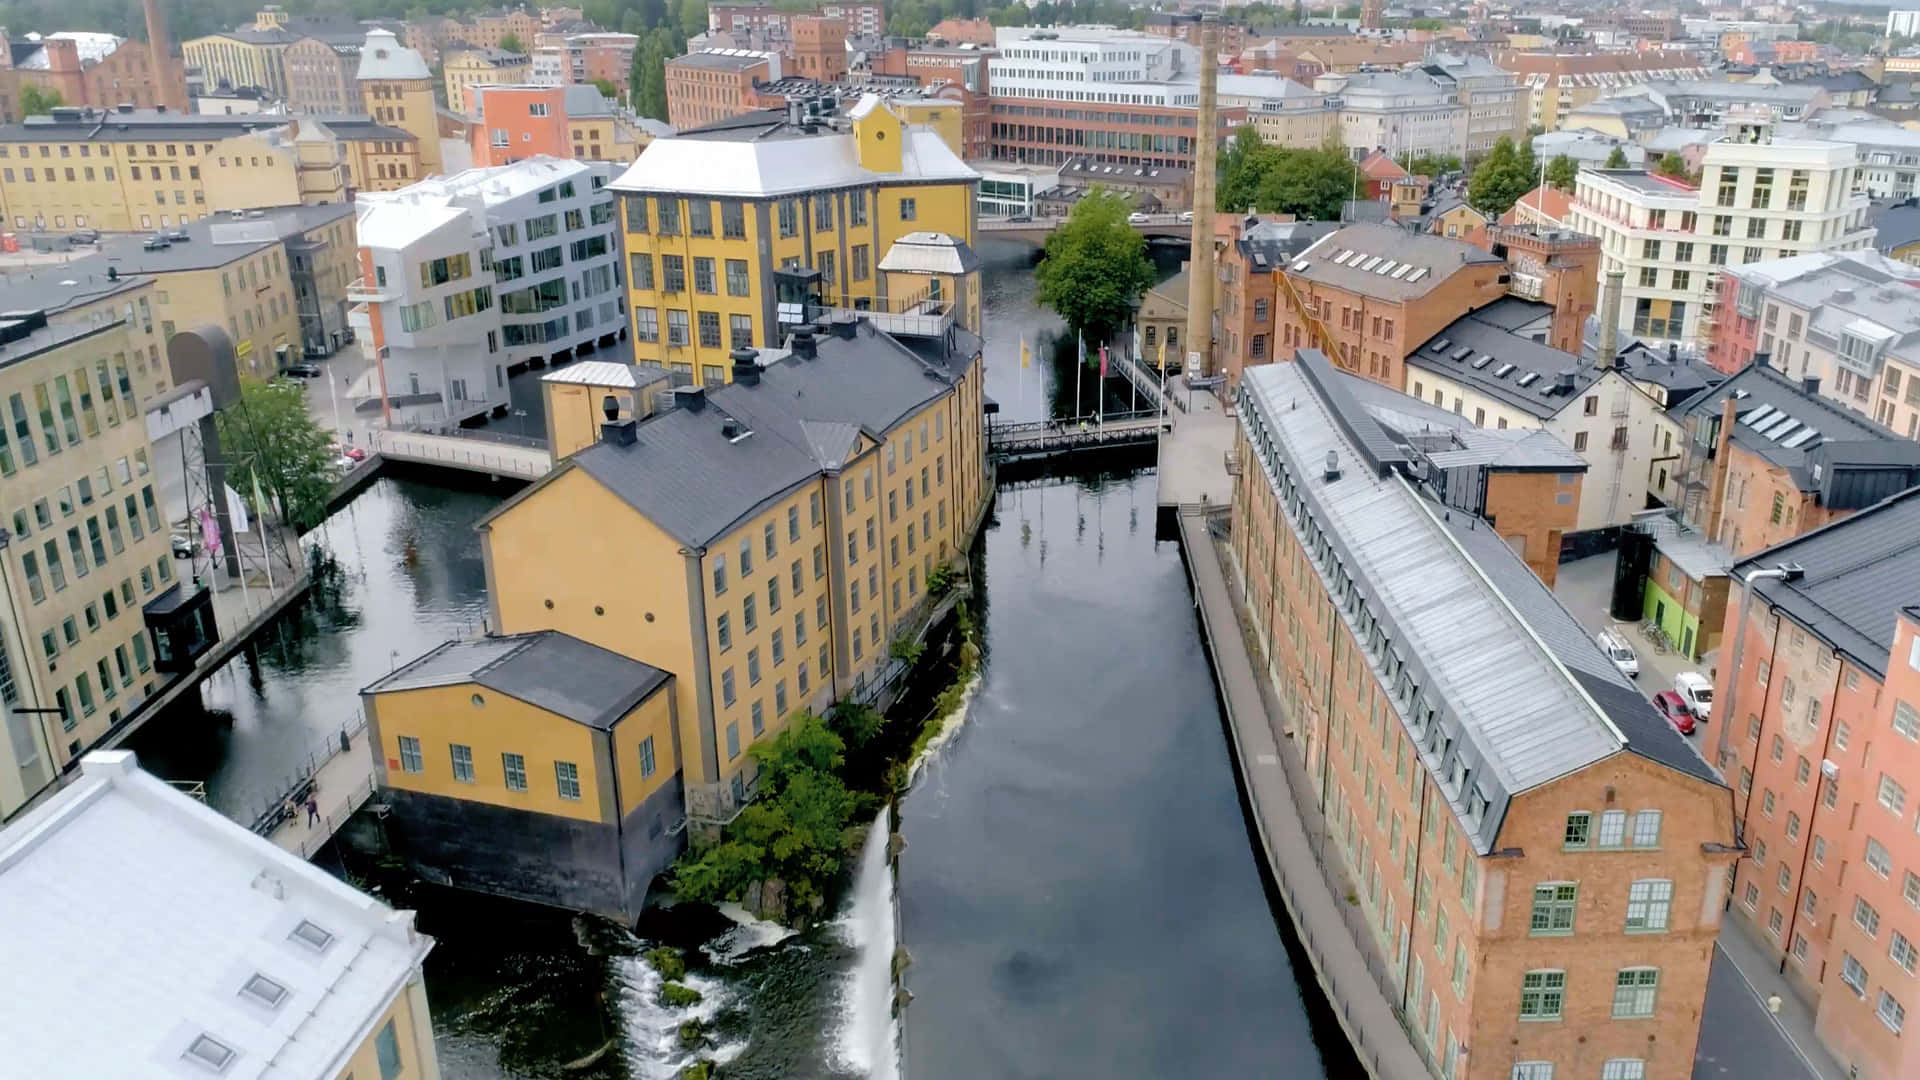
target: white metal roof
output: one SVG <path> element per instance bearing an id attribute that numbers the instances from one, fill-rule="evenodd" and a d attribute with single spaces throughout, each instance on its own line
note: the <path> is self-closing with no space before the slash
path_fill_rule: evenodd
<path id="1" fill-rule="evenodd" d="M 8 1076 L 204 1078 L 215 1074 L 181 1056 L 196 1038 L 207 1035 L 235 1053 L 220 1080 L 336 1078 L 409 979 L 416 976 L 433 940 L 413 932 L 411 912 L 396 912 L 138 769 L 130 751 L 89 754 L 77 781 L 0 833 L 0 951 L 13 992 L 0 1013 L 0 1036 Z M 240 991 L 257 974 L 286 991 L 276 1007 L 257 1002 Z M 306 921 L 331 936 L 321 949 L 291 936 Z"/>
<path id="2" fill-rule="evenodd" d="M 360 66 L 356 75 L 359 80 L 379 79 L 404 80 L 433 78 L 429 68 L 419 52 L 401 45 L 393 31 L 379 28 L 370 29 L 361 50 Z"/>
<path id="3" fill-rule="evenodd" d="M 860 166 L 852 132 L 760 139 L 685 138 L 653 141 L 610 187 L 618 192 L 698 192 L 719 197 L 763 197 L 892 181 L 931 180 L 971 181 L 979 178 L 934 131 L 907 129 L 903 133 L 902 169 L 897 173 L 880 173 Z"/>
<path id="4" fill-rule="evenodd" d="M 538 155 L 505 165 L 469 169 L 447 176 L 436 176 L 394 191 L 357 193 L 355 203 L 358 216 L 357 235 L 362 247 L 399 248 L 436 230 L 467 212 L 465 206 L 491 207 L 568 180 L 577 181 L 576 197 L 590 192 L 590 166 L 582 162 Z"/>
<path id="5" fill-rule="evenodd" d="M 552 383 L 632 388 L 637 385 L 634 366 L 612 361 L 582 360 L 552 371 L 543 376 L 542 381 Z"/>
<path id="6" fill-rule="evenodd" d="M 964 241 L 947 234 L 928 231 L 916 231 L 900 237 L 881 258 L 877 268 L 883 271 L 959 274 L 972 270 L 975 263 Z"/>
<path id="7" fill-rule="evenodd" d="M 83 64 L 94 63 L 105 59 L 117 50 L 126 39 L 113 34 L 100 32 L 66 32 L 62 31 L 46 35 L 38 40 L 42 43 L 52 40 L 68 41 L 74 43 L 79 61 Z M 26 70 L 49 70 L 50 60 L 44 47 L 33 52 L 19 63 L 19 68 Z"/>

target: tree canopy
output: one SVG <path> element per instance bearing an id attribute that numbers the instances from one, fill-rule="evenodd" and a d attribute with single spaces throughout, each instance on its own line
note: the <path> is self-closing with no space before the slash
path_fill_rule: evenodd
<path id="1" fill-rule="evenodd" d="M 308 410 L 303 385 L 293 379 L 277 378 L 267 382 L 243 377 L 240 400 L 215 415 L 222 452 L 229 466 L 227 483 L 243 496 L 251 497 L 256 487 L 276 509 L 282 521 L 302 531 L 322 521 L 338 470 L 333 435 L 317 423 Z"/>
<path id="2" fill-rule="evenodd" d="M 1604 163 L 1604 168 L 1611 169 L 1624 169 L 1629 167 L 1629 162 L 1623 148 L 1619 146 L 1614 146 Z"/>
<path id="3" fill-rule="evenodd" d="M 1511 138 L 1502 136 L 1486 158 L 1476 167 L 1469 181 L 1468 204 L 1491 220 L 1505 213 L 1522 196 L 1538 184 L 1538 164 L 1529 142 L 1517 151 Z"/>
<path id="4" fill-rule="evenodd" d="M 50 113 L 52 109 L 64 104 L 62 96 L 56 89 L 44 89 L 34 84 L 28 84 L 22 87 L 20 95 L 20 103 L 22 115 L 44 115 Z"/>
<path id="5" fill-rule="evenodd" d="M 1242 212 L 1250 207 L 1263 212 L 1290 213 L 1303 220 L 1339 221 L 1344 202 L 1356 196 L 1358 169 L 1343 151 L 1333 146 L 1316 150 L 1284 148 L 1263 144 L 1250 125 L 1239 128 L 1222 157 L 1221 177 L 1217 191 L 1216 208 L 1229 212 Z"/>
<path id="6" fill-rule="evenodd" d="M 1685 180 L 1691 175 L 1684 158 L 1678 152 L 1668 151 L 1656 162 L 1655 171 L 1660 175 Z"/>
<path id="7" fill-rule="evenodd" d="M 1444 173 L 1461 171 L 1462 165 L 1461 158 L 1451 155 L 1437 155 L 1430 153 L 1423 153 L 1404 157 L 1399 163 L 1410 175 L 1433 177 Z"/>
<path id="8" fill-rule="evenodd" d="M 1123 197 L 1097 187 L 1077 203 L 1066 221 L 1048 237 L 1036 273 L 1039 300 L 1059 314 L 1076 333 L 1082 333 L 1092 342 L 1104 342 L 1131 319 L 1133 306 L 1152 281 L 1153 271 L 1146 254 L 1146 239 L 1126 221 L 1132 205 Z"/>
<path id="9" fill-rule="evenodd" d="M 526 48 L 517 35 L 512 33 L 507 33 L 500 38 L 498 47 L 504 51 L 519 54 L 526 54 Z"/>
<path id="10" fill-rule="evenodd" d="M 1578 165 L 1569 155 L 1562 154 L 1554 157 L 1549 163 L 1546 170 L 1546 179 L 1550 185 L 1560 190 L 1570 192 L 1574 189 L 1577 181 Z"/>

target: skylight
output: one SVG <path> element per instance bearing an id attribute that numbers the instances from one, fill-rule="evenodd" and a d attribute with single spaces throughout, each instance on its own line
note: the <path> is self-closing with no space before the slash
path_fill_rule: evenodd
<path id="1" fill-rule="evenodd" d="M 1525 387 L 1530 385 L 1540 378 L 1540 373 L 1530 371 L 1523 374 L 1517 381 L 1518 386 Z"/>
<path id="2" fill-rule="evenodd" d="M 1310 265 L 1309 261 L 1305 260 L 1301 260 L 1293 264 L 1292 269 L 1293 272 L 1302 272 L 1308 269 Z"/>
<path id="3" fill-rule="evenodd" d="M 241 994 L 269 1008 L 277 1008 L 287 995 L 288 991 L 284 986 L 265 976 L 257 973 L 249 978 L 241 989 Z"/>
<path id="4" fill-rule="evenodd" d="M 1776 419 L 1780 414 L 1772 405 L 1762 405 L 1740 419 L 1740 422 L 1754 428 L 1758 428 L 1771 417 Z"/>
<path id="5" fill-rule="evenodd" d="M 1408 274 L 1413 268 L 1411 264 L 1401 264 L 1391 275 L 1394 279 L 1399 279 Z"/>
<path id="6" fill-rule="evenodd" d="M 1419 267 L 1405 279 L 1409 283 L 1417 282 L 1426 276 L 1429 272 L 1428 268 L 1424 267 Z"/>
<path id="7" fill-rule="evenodd" d="M 1818 435 L 1818 430 L 1807 427 L 1781 441 L 1781 445 L 1786 448 L 1798 448 L 1810 441 Z"/>
<path id="8" fill-rule="evenodd" d="M 183 1055 L 186 1059 L 215 1073 L 223 1072 L 237 1054 L 233 1049 L 209 1035 L 203 1034 L 194 1039 Z"/>
<path id="9" fill-rule="evenodd" d="M 1472 348 L 1468 346 L 1461 346 L 1453 351 L 1450 355 L 1450 359 L 1456 362 L 1463 360 L 1473 352 Z"/>
<path id="10" fill-rule="evenodd" d="M 1386 275 L 1398 265 L 1395 261 L 1389 259 L 1383 263 L 1375 272 L 1377 274 Z"/>
<path id="11" fill-rule="evenodd" d="M 1442 337 L 1437 339 L 1429 345 L 1429 349 L 1436 354 L 1443 354 L 1451 343 L 1449 338 Z"/>
<path id="12" fill-rule="evenodd" d="M 1761 433 L 1770 439 L 1776 439 L 1798 426 L 1798 421 L 1789 415 L 1770 425 Z"/>
<path id="13" fill-rule="evenodd" d="M 335 939 L 333 934 L 309 920 L 302 920 L 289 935 L 292 939 L 300 942 L 317 951 L 325 951 Z"/>
<path id="14" fill-rule="evenodd" d="M 1515 369 L 1516 365 L 1512 363 L 1503 363 L 1494 373 L 1495 378 L 1499 379 L 1503 379 L 1510 375 Z"/>
<path id="15" fill-rule="evenodd" d="M 1476 370 L 1480 370 L 1492 363 L 1493 359 L 1489 354 L 1483 354 L 1476 358 L 1470 366 Z"/>
<path id="16" fill-rule="evenodd" d="M 1377 256 L 1373 256 L 1360 268 L 1364 271 L 1371 271 L 1383 261 L 1383 257 Z"/>

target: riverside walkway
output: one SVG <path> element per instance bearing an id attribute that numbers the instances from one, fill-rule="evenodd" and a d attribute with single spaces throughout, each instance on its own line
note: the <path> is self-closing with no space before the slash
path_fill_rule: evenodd
<path id="1" fill-rule="evenodd" d="M 1211 537 L 1207 516 L 1195 508 L 1180 512 L 1181 545 L 1193 589 L 1204 638 L 1224 708 L 1236 762 L 1270 870 L 1322 990 L 1368 1075 L 1375 1080 L 1430 1080 L 1431 1073 L 1381 988 L 1379 967 L 1362 950 L 1343 911 L 1346 906 L 1319 870 L 1321 855 L 1308 830 L 1326 831 L 1310 801 L 1298 798 L 1294 787 L 1306 779 L 1290 767 L 1294 750 L 1279 743 L 1291 734 L 1275 731 L 1282 718 L 1277 702 L 1263 699 L 1217 549 Z"/>

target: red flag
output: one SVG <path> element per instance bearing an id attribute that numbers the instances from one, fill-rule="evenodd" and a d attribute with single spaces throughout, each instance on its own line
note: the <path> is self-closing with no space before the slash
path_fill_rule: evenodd
<path id="1" fill-rule="evenodd" d="M 1104 378 L 1108 375 L 1108 356 L 1107 347 L 1103 345 L 1100 350 L 1099 356 L 1100 360 L 1099 372 L 1101 377 Z"/>

